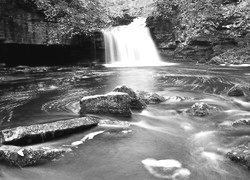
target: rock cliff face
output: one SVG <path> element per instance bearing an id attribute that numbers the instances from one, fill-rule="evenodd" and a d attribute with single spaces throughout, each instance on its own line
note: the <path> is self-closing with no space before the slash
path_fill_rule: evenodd
<path id="1" fill-rule="evenodd" d="M 6 43 L 30 44 L 62 44 L 67 45 L 71 44 L 72 39 L 68 35 L 62 36 L 58 34 L 56 35 L 58 40 L 57 41 L 51 33 L 59 27 L 56 23 L 46 21 L 43 15 L 37 11 L 35 11 L 26 7 L 18 0 L 0 0 L 0 41 Z"/>
<path id="2" fill-rule="evenodd" d="M 102 61 L 104 58 L 103 49 L 99 48 L 97 39 L 94 43 L 90 37 L 76 36 L 71 37 L 67 35 L 62 36 L 52 32 L 58 29 L 58 24 L 46 21 L 44 15 L 38 11 L 36 11 L 22 3 L 22 0 L 0 0 L 0 47 L 1 51 L 0 56 L 0 63 L 4 63 L 8 66 L 27 65 L 31 66 L 44 65 L 62 65 L 70 63 L 82 63 L 87 64 L 95 60 Z"/>
<path id="3" fill-rule="evenodd" d="M 213 51 L 211 43 L 208 39 L 210 39 L 208 37 L 204 36 L 199 37 L 192 41 L 188 46 L 182 47 L 178 47 L 178 46 L 180 42 L 177 41 L 178 34 L 175 30 L 175 26 L 176 26 L 174 18 L 172 19 L 165 19 L 162 17 L 149 17 L 147 20 L 147 25 L 150 29 L 153 38 L 159 50 L 162 55 L 172 59 L 172 58 L 176 60 L 194 60 L 205 61 L 211 58 Z"/>
<path id="4" fill-rule="evenodd" d="M 150 30 L 152 37 L 154 40 L 156 44 L 156 45 L 161 53 L 167 56 L 173 56 L 174 54 L 174 50 L 176 49 L 175 34 L 173 21 L 172 23 L 170 19 L 166 19 L 159 17 L 154 17 L 152 16 L 147 18 L 146 23 Z"/>
<path id="5" fill-rule="evenodd" d="M 219 26 L 218 30 L 219 32 L 215 39 L 214 35 L 205 34 L 201 34 L 188 42 L 188 44 L 183 45 L 181 41 L 185 41 L 178 33 L 176 29 L 180 29 L 180 25 L 178 23 L 177 17 L 174 16 L 168 19 L 160 16 L 156 17 L 151 17 L 147 18 L 147 25 L 150 29 L 153 38 L 158 48 L 162 55 L 167 57 L 168 59 L 181 60 L 188 61 L 186 60 L 196 61 L 202 63 L 210 62 L 218 64 L 225 63 L 243 63 L 250 60 L 249 48 L 250 40 L 250 33 L 244 32 L 241 37 L 234 37 L 230 36 L 227 29 L 223 28 L 225 25 L 234 24 L 234 21 L 229 19 L 220 20 L 221 27 Z M 234 2 L 228 1 L 229 4 Z M 216 57 L 216 59 L 212 58 Z"/>

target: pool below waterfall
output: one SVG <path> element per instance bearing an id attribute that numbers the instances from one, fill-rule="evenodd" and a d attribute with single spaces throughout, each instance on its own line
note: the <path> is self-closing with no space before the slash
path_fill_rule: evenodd
<path id="1" fill-rule="evenodd" d="M 226 158 L 225 154 L 234 147 L 243 143 L 250 142 L 250 127 L 238 128 L 230 127 L 230 123 L 238 119 L 250 118 L 250 93 L 246 92 L 244 97 L 228 97 L 227 92 L 235 83 L 249 88 L 250 82 L 250 67 L 239 67 L 200 65 L 186 63 L 169 66 L 152 67 L 104 68 L 85 68 L 77 66 L 65 67 L 45 67 L 20 69 L 14 68 L 0 68 L 0 116 L 1 130 L 6 128 L 58 121 L 79 117 L 79 102 L 82 97 L 89 95 L 106 94 L 117 86 L 124 84 L 135 90 L 140 90 L 157 93 L 165 97 L 167 101 L 157 104 L 148 105 L 146 109 L 140 111 L 133 110 L 131 118 L 122 117 L 111 115 L 94 115 L 101 119 L 116 121 L 128 121 L 132 125 L 123 127 L 103 126 L 98 126 L 50 141 L 34 145 L 35 146 L 62 147 L 72 147 L 72 151 L 59 158 L 47 163 L 22 168 L 12 167 L 4 163 L 0 163 L 0 179 L 7 180 L 69 180 L 155 180 L 159 179 L 196 180 L 248 180 L 250 176 L 250 171 Z M 216 107 L 217 110 L 204 117 L 191 116 L 187 111 L 196 102 L 203 102 Z M 90 138 L 82 143 L 74 143 L 87 136 Z"/>

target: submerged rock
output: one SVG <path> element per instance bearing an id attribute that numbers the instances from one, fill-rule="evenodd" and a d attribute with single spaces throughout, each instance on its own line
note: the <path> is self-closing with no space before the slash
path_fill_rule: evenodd
<path id="1" fill-rule="evenodd" d="M 174 96 L 172 97 L 168 97 L 167 96 L 166 101 L 175 102 L 177 102 L 190 101 L 194 100 L 194 98 L 184 97 L 178 96 Z"/>
<path id="2" fill-rule="evenodd" d="M 152 93 L 143 91 L 137 91 L 137 96 L 144 101 L 145 101 L 146 104 L 155 104 L 160 103 L 166 101 L 166 99 L 162 96 L 160 96 L 160 95 L 156 93 Z"/>
<path id="3" fill-rule="evenodd" d="M 99 121 L 95 118 L 91 117 L 81 117 L 83 118 L 78 118 L 66 120 L 58 121 L 50 123 L 43 124 L 39 124 L 27 126 L 20 126 L 15 128 L 5 129 L 0 132 L 1 139 L 1 143 L 6 144 L 29 144 L 37 142 L 41 142 L 47 139 L 51 139 L 55 137 L 67 134 L 72 132 L 73 131 L 80 130 L 88 127 L 95 126 L 97 125 Z"/>
<path id="4" fill-rule="evenodd" d="M 130 96 L 126 93 L 118 92 L 113 92 L 103 95 L 86 96 L 81 99 L 80 104 L 81 109 L 80 110 L 80 114 L 94 113 L 100 114 L 104 113 L 113 114 L 117 115 L 130 117 L 131 115 L 130 104 L 131 100 Z"/>
<path id="5" fill-rule="evenodd" d="M 244 166 L 248 168 L 249 170 L 250 168 L 250 150 L 249 146 L 245 145 L 241 145 L 239 146 L 234 148 L 232 151 L 227 153 L 227 157 L 234 162 Z"/>
<path id="6" fill-rule="evenodd" d="M 67 152 L 71 151 L 71 149 L 67 148 L 60 148 L 40 147 L 27 147 L 9 146 L 4 145 L 0 147 L 0 157 L 11 166 L 15 166 L 22 167 L 27 166 L 34 165 L 47 162 L 59 157 L 60 156 Z"/>
<path id="7" fill-rule="evenodd" d="M 120 92 L 127 93 L 131 98 L 130 107 L 133 109 L 142 109 L 146 108 L 146 104 L 145 101 L 143 101 L 140 97 L 139 98 L 136 94 L 134 90 L 129 87 L 124 85 L 119 85 L 121 86 L 117 86 L 113 91 L 114 92 Z"/>
<path id="8" fill-rule="evenodd" d="M 241 126 L 250 125 L 250 119 L 240 119 L 238 120 L 237 120 L 233 122 L 232 121 L 232 126 L 236 127 Z"/>
<path id="9" fill-rule="evenodd" d="M 98 126 L 109 127 L 125 127 L 125 128 L 130 126 L 131 124 L 129 122 L 125 121 L 118 121 L 104 120 L 100 120 L 100 123 L 99 121 Z"/>
<path id="10" fill-rule="evenodd" d="M 240 96 L 244 96 L 244 93 L 242 87 L 238 85 L 233 86 L 231 89 L 229 89 L 228 93 L 227 91 L 228 96 L 234 96 L 239 97 Z"/>
<path id="11" fill-rule="evenodd" d="M 190 110 L 190 112 L 193 114 L 191 115 L 197 116 L 201 116 L 199 117 L 209 115 L 209 112 L 217 108 L 212 106 L 211 106 L 205 103 L 201 102 L 202 103 L 196 103 L 193 105 L 192 106 Z"/>

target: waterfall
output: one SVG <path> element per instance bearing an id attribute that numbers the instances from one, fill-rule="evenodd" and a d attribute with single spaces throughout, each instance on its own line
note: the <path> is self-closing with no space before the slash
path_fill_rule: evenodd
<path id="1" fill-rule="evenodd" d="M 145 18 L 137 18 L 130 24 L 126 26 L 122 26 L 114 27 L 109 29 L 103 30 L 104 39 L 105 43 L 105 61 L 107 65 L 114 66 L 154 66 L 162 64 L 161 60 L 155 45 L 150 34 L 149 30 L 146 26 L 145 22 Z"/>

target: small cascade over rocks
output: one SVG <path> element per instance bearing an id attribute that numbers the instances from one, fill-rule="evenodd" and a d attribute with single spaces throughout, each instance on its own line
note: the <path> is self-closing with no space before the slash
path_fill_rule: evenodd
<path id="1" fill-rule="evenodd" d="M 126 26 L 121 26 L 115 27 L 108 29 L 103 30 L 104 39 L 105 43 L 105 59 L 107 66 L 120 66 L 124 67 L 131 66 L 157 66 L 165 64 L 161 60 L 154 43 L 151 37 L 149 30 L 146 26 L 145 22 L 146 18 L 137 18 L 130 24 Z"/>

